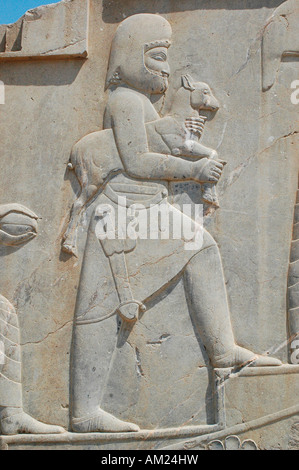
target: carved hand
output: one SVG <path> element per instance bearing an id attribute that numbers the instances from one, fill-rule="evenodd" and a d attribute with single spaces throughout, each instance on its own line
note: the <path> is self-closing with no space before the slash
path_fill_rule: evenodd
<path id="1" fill-rule="evenodd" d="M 189 118 L 185 121 L 185 125 L 188 130 L 199 137 L 201 137 L 202 134 L 204 130 L 205 122 L 207 118 L 205 117 L 200 117 L 196 118 Z"/>
<path id="2" fill-rule="evenodd" d="M 27 208 L 19 204 L 7 204 L 5 205 L 0 205 L 0 245 L 13 246 L 17 246 L 23 244 L 37 236 L 37 221 L 38 217 L 31 211 Z"/>
<path id="3" fill-rule="evenodd" d="M 198 182 L 203 183 L 207 183 L 209 182 L 217 184 L 221 176 L 225 164 L 218 160 L 212 160 L 205 158 L 195 162 L 194 161 L 193 179 Z"/>

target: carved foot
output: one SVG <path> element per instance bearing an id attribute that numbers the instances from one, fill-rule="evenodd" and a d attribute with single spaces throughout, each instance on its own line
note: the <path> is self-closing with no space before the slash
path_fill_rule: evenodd
<path id="1" fill-rule="evenodd" d="M 244 366 L 257 367 L 281 366 L 282 364 L 280 360 L 271 357 L 258 355 L 244 348 L 236 346 L 232 351 L 224 356 L 218 357 L 214 359 L 213 366 L 216 368 L 227 368 Z"/>
<path id="2" fill-rule="evenodd" d="M 88 416 L 84 418 L 73 418 L 72 423 L 72 428 L 74 432 L 81 433 L 109 432 L 115 433 L 118 432 L 136 432 L 140 431 L 140 427 L 132 423 L 122 421 L 118 419 L 112 415 L 100 409 L 95 415 Z"/>
<path id="3" fill-rule="evenodd" d="M 60 434 L 66 432 L 62 427 L 44 424 L 36 420 L 24 412 L 19 410 L 18 411 L 14 410 L 5 412 L 6 417 L 2 418 L 0 422 L 1 424 L 1 433 L 4 435 L 29 434 Z"/>

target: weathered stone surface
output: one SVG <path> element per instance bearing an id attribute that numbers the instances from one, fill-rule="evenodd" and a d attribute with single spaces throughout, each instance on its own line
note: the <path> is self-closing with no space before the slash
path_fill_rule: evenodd
<path id="1" fill-rule="evenodd" d="M 0 280 L 5 326 L 0 332 L 5 358 L 0 370 L 1 449 L 174 449 L 247 450 L 296 448 L 298 444 L 299 330 L 298 265 L 298 108 L 295 81 L 299 79 L 298 0 L 211 1 L 66 0 L 30 11 L 14 25 L 0 26 L 0 79 L 5 85 L 5 105 L 0 105 L 1 147 L 0 254 L 6 270 Z M 132 234 L 152 217 L 152 207 L 173 215 L 168 222 L 156 215 L 154 230 L 146 224 L 142 238 L 123 237 L 122 218 Z M 203 205 L 204 219 L 189 217 L 183 205 Z M 175 230 L 180 220 L 193 234 L 170 238 L 166 230 Z M 139 205 L 139 213 L 132 211 L 132 204 Z M 107 240 L 107 233 L 122 236 Z"/>
<path id="2" fill-rule="evenodd" d="M 39 59 L 47 57 L 59 58 L 76 57 L 87 57 L 88 51 L 88 32 L 89 10 L 89 0 L 62 0 L 60 3 L 43 6 L 30 10 L 17 22 L 13 24 L 5 26 L 1 26 L 0 33 L 0 60 L 10 60 Z"/>

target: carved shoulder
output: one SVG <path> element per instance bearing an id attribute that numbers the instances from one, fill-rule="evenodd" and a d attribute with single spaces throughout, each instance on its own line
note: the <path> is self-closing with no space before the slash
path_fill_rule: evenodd
<path id="1" fill-rule="evenodd" d="M 125 90 L 119 91 L 118 90 L 111 94 L 108 103 L 108 105 L 112 114 L 120 112 L 128 113 L 137 112 L 141 109 L 143 112 L 143 102 L 141 98 L 138 94 L 133 92 L 129 90 Z"/>
<path id="2" fill-rule="evenodd" d="M 119 122 L 120 118 L 124 121 L 128 119 L 133 119 L 135 115 L 139 120 L 143 118 L 144 112 L 143 103 L 141 97 L 137 94 L 129 90 L 123 89 L 120 90 L 118 89 L 111 94 L 108 101 L 105 113 L 104 120 L 104 127 L 109 128 L 113 127 L 113 123 Z"/>

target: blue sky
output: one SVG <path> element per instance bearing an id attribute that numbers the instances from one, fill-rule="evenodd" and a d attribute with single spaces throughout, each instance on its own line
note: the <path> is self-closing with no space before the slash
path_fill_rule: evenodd
<path id="1" fill-rule="evenodd" d="M 53 3 L 58 3 L 59 0 L 4 0 L 0 0 L 0 24 L 4 24 L 13 23 L 19 19 L 27 10 L 34 8 L 41 5 Z"/>

